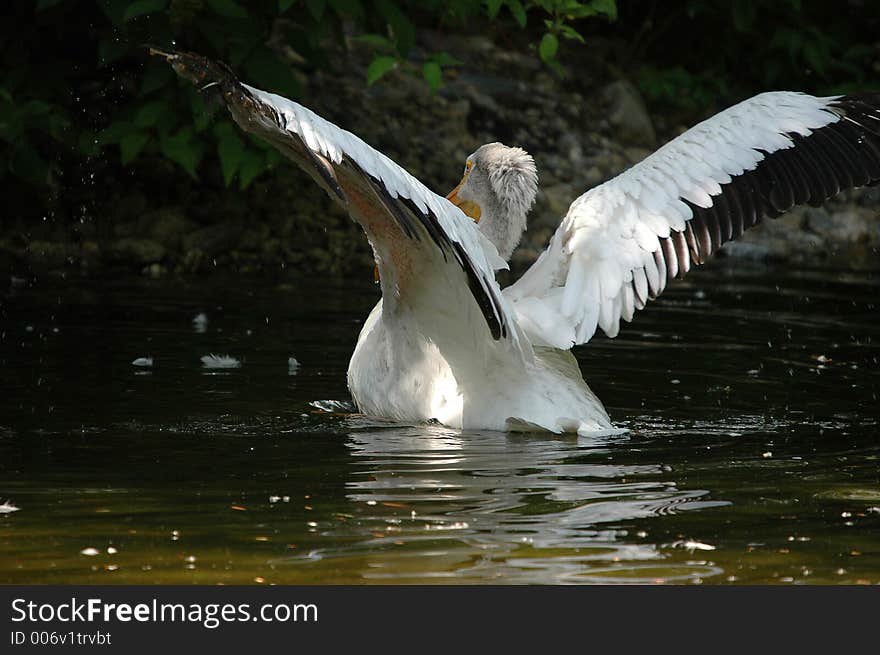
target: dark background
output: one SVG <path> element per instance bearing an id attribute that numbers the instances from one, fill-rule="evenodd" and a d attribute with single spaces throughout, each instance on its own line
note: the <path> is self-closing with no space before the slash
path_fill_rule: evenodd
<path id="1" fill-rule="evenodd" d="M 880 8 L 872 1 L 764 0 L 697 0 L 670 2 L 639 0 L 446 1 L 368 0 L 115 0 L 42 0 L 5 3 L 0 31 L 0 173 L 5 209 L 0 216 L 0 268 L 14 275 L 65 269 L 103 270 L 110 267 L 167 272 L 209 272 L 218 266 L 244 272 L 300 270 L 342 273 L 366 267 L 369 254 L 356 229 L 273 150 L 238 131 L 223 115 L 212 116 L 198 92 L 176 78 L 163 62 L 146 54 L 145 43 L 189 49 L 227 61 L 243 80 L 314 107 L 397 159 L 436 189 L 455 182 L 464 145 L 446 152 L 431 146 L 455 120 L 456 82 L 470 75 L 477 87 L 488 65 L 481 53 L 488 47 L 503 52 L 511 63 L 505 75 L 521 83 L 539 79 L 565 99 L 579 93 L 584 120 L 602 120 L 597 95 L 614 80 L 629 80 L 639 92 L 656 124 L 658 141 L 734 102 L 764 90 L 787 89 L 823 94 L 880 88 Z M 516 125 L 484 119 L 486 110 L 472 104 L 462 121 L 469 133 L 517 140 Z M 440 101 L 449 103 L 434 116 L 436 135 L 416 149 L 427 129 L 405 115 L 407 105 L 433 107 Z M 518 118 L 532 130 L 518 141 L 540 141 L 538 126 L 555 118 L 546 113 Z M 382 116 L 401 117 L 394 135 Z M 525 143 L 533 151 L 553 145 Z"/>

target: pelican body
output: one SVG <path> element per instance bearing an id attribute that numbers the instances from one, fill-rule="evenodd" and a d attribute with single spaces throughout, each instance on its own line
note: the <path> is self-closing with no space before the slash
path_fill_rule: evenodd
<path id="1" fill-rule="evenodd" d="M 475 357 L 468 345 L 468 335 L 450 333 L 433 340 L 431 326 L 414 330 L 411 313 L 385 309 L 381 299 L 369 316 L 362 330 L 348 369 L 348 385 L 357 406 L 364 414 L 406 422 L 436 421 L 448 426 L 466 429 L 600 433 L 615 431 L 602 404 L 587 385 L 572 352 L 551 348 L 534 348 L 532 360 L 524 362 L 502 351 Z"/>
<path id="2" fill-rule="evenodd" d="M 463 429 L 604 433 L 616 430 L 602 404 L 588 387 L 570 348 L 588 342 L 599 329 L 611 338 L 670 283 L 710 257 L 719 247 L 767 217 L 774 218 L 799 203 L 820 204 L 842 190 L 880 182 L 880 94 L 822 97 L 790 92 L 766 92 L 731 107 L 693 127 L 623 173 L 575 198 L 544 252 L 519 280 L 502 291 L 494 274 L 506 266 L 523 233 L 539 184 L 534 160 L 523 150 L 494 143 L 483 145 L 468 157 L 461 182 L 445 198 L 432 192 L 383 154 L 297 103 L 239 82 L 228 67 L 193 54 L 153 51 L 166 58 L 181 76 L 218 91 L 238 126 L 270 142 L 302 168 L 362 226 L 373 252 L 383 297 L 364 323 L 348 371 L 348 384 L 357 407 L 364 414 L 408 423 L 432 421 Z"/>
<path id="3" fill-rule="evenodd" d="M 403 422 L 437 421 L 452 427 L 468 429 L 604 432 L 614 429 L 603 405 L 588 387 L 570 350 L 534 346 L 528 358 L 516 349 L 497 347 L 472 329 L 470 321 L 481 319 L 464 315 L 470 307 L 469 292 L 452 277 L 437 274 L 445 268 L 442 261 L 429 258 L 411 264 L 420 268 L 419 272 L 408 270 L 407 280 L 420 282 L 421 288 L 400 294 L 400 266 L 386 266 L 378 256 L 382 297 L 365 322 L 348 369 L 348 385 L 356 404 L 362 413 Z M 537 174 L 533 159 L 522 150 L 494 143 L 483 146 L 468 157 L 462 181 L 446 198 L 473 219 L 506 263 L 519 241 L 537 191 Z"/>

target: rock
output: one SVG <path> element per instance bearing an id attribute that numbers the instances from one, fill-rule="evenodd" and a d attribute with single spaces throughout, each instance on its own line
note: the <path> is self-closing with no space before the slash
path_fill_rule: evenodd
<path id="1" fill-rule="evenodd" d="M 862 207 L 855 206 L 842 211 L 834 212 L 831 216 L 832 229 L 825 234 L 834 240 L 852 243 L 864 241 L 871 241 L 873 236 L 877 233 L 877 223 L 878 219 L 876 210 L 872 210 Z"/>
<path id="2" fill-rule="evenodd" d="M 186 217 L 181 211 L 175 208 L 167 208 L 145 215 L 142 220 L 143 228 L 138 232 L 145 233 L 164 247 L 171 250 L 180 250 L 185 235 L 193 231 L 196 227 L 194 222 Z"/>
<path id="3" fill-rule="evenodd" d="M 112 244 L 109 253 L 111 260 L 122 264 L 142 266 L 161 261 L 165 256 L 165 248 L 160 244 L 150 239 L 126 237 L 118 240 Z"/>
<path id="4" fill-rule="evenodd" d="M 270 232 L 269 227 L 264 224 L 257 224 L 243 231 L 237 247 L 238 249 L 243 251 L 256 252 L 260 250 L 263 243 L 269 238 Z"/>
<path id="5" fill-rule="evenodd" d="M 585 191 L 605 181 L 605 179 L 600 169 L 595 165 L 588 168 L 584 171 L 583 177 L 584 191 Z"/>
<path id="6" fill-rule="evenodd" d="M 643 160 L 651 154 L 652 154 L 652 150 L 646 148 L 636 147 L 629 147 L 624 149 L 624 155 L 630 164 L 635 164 Z"/>
<path id="7" fill-rule="evenodd" d="M 137 221 L 139 217 L 149 210 L 149 205 L 146 198 L 140 193 L 136 191 L 130 191 L 114 201 L 114 210 L 116 217 L 115 225 L 120 225 L 124 223 L 132 224 Z M 117 233 L 117 236 L 128 236 L 127 234 Z"/>
<path id="8" fill-rule="evenodd" d="M 99 244 L 94 241 L 88 240 L 83 242 L 80 253 L 80 257 L 81 265 L 85 268 L 98 268 L 101 262 L 101 257 L 102 253 Z"/>
<path id="9" fill-rule="evenodd" d="M 53 269 L 62 268 L 72 262 L 75 256 L 74 250 L 72 244 L 43 241 L 33 241 L 28 244 L 26 251 L 26 257 L 29 264 L 33 267 L 44 269 Z"/>
<path id="10" fill-rule="evenodd" d="M 202 251 L 209 257 L 213 257 L 231 250 L 236 246 L 243 229 L 241 225 L 230 223 L 222 223 L 217 225 L 211 225 L 188 234 L 183 240 L 183 247 L 188 250 L 198 249 Z"/>
<path id="11" fill-rule="evenodd" d="M 828 234 L 832 232 L 834 228 L 834 224 L 828 211 L 821 207 L 809 207 L 804 212 L 804 227 L 811 232 L 818 234 Z"/>
<path id="12" fill-rule="evenodd" d="M 773 260 L 786 261 L 813 260 L 826 257 L 829 253 L 829 242 L 821 235 L 805 231 L 803 227 L 805 223 L 804 210 L 799 208 L 776 219 L 765 219 L 757 226 L 747 231 L 740 239 L 724 245 L 722 251 L 728 256 L 756 260 Z"/>
<path id="13" fill-rule="evenodd" d="M 608 118 L 617 138 L 632 145 L 654 148 L 656 142 L 656 134 L 651 120 L 641 95 L 633 84 L 625 80 L 618 80 L 605 87 L 600 94 L 602 99 L 608 106 Z"/>
<path id="14" fill-rule="evenodd" d="M 14 277 L 14 273 L 21 268 L 19 264 L 23 258 L 21 248 L 15 246 L 4 240 L 0 240 L 0 275 L 4 276 L 8 275 Z"/>
<path id="15" fill-rule="evenodd" d="M 739 241 L 734 241 L 724 245 L 721 251 L 727 256 L 751 260 L 764 261 L 800 261 L 822 259 L 828 256 L 829 252 L 828 246 L 822 238 L 816 235 L 803 232 L 797 232 L 787 237 L 771 236 L 759 240 Z"/>
<path id="16" fill-rule="evenodd" d="M 550 213 L 559 217 L 564 216 L 573 200 L 580 195 L 571 184 L 562 183 L 543 189 L 547 210 Z"/>
<path id="17" fill-rule="evenodd" d="M 150 277 L 154 278 L 158 278 L 163 276 L 167 273 L 167 269 L 162 264 L 154 263 L 144 268 L 143 272 Z"/>
<path id="18" fill-rule="evenodd" d="M 583 147 L 578 137 L 571 132 L 567 132 L 560 137 L 557 143 L 557 148 L 561 155 L 568 160 L 569 164 L 574 167 L 579 167 L 583 165 L 584 161 L 584 156 Z"/>
<path id="19" fill-rule="evenodd" d="M 514 257 L 514 268 L 526 268 L 542 251 L 573 199 L 646 157 L 656 144 L 658 130 L 665 141 L 695 121 L 679 115 L 653 122 L 635 85 L 622 79 L 606 85 L 607 62 L 594 51 L 569 69 L 576 75 L 563 81 L 551 75 L 536 55 L 512 51 L 505 41 L 483 33 L 471 36 L 438 32 L 420 36 L 411 64 L 422 66 L 424 52 L 447 51 L 465 64 L 444 71 L 444 86 L 433 95 L 417 75 L 392 74 L 367 89 L 362 79 L 374 54 L 370 48 L 339 46 L 323 68 L 299 67 L 294 73 L 302 82 L 304 104 L 379 149 L 432 189 L 444 194 L 459 181 L 464 159 L 481 144 L 495 140 L 527 148 L 537 161 L 541 190 L 522 243 Z M 180 273 L 213 272 L 226 266 L 241 271 L 276 271 L 286 267 L 304 271 L 372 274 L 371 251 L 359 228 L 296 166 L 284 163 L 276 174 L 262 176 L 245 191 L 219 189 L 219 169 L 202 183 L 162 176 L 173 189 L 156 189 L 156 180 L 145 175 L 96 204 L 94 214 L 106 213 L 103 221 L 57 221 L 57 229 L 30 233 L 31 244 L 8 233 L 0 248 L 0 270 L 20 271 L 29 267 L 63 268 L 78 260 L 88 270 L 119 260 L 150 275 L 162 275 L 166 268 Z M 837 249 L 848 265 L 857 254 L 876 266 L 880 244 L 880 186 L 839 196 L 823 208 L 797 210 L 775 221 L 769 220 L 723 250 L 727 255 L 755 258 L 809 258 Z"/>
<path id="20" fill-rule="evenodd" d="M 858 200 L 860 205 L 875 208 L 880 206 L 880 186 L 874 186 L 862 190 L 861 194 Z"/>
<path id="21" fill-rule="evenodd" d="M 179 271 L 183 273 L 197 273 L 207 268 L 207 258 L 204 252 L 197 248 L 187 250 L 178 267 Z"/>
<path id="22" fill-rule="evenodd" d="M 531 252 L 539 253 L 544 250 L 555 232 L 555 229 L 558 224 L 560 219 L 555 220 L 556 225 L 545 227 L 540 227 L 530 230 L 526 233 L 526 237 L 523 242 L 523 247 Z M 538 256 L 535 253 L 535 258 Z"/>

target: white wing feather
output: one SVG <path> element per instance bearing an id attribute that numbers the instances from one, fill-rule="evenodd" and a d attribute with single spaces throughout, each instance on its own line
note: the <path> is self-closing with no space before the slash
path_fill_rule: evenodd
<path id="1" fill-rule="evenodd" d="M 482 270 L 492 275 L 493 271 L 507 268 L 507 264 L 499 256 L 494 246 L 460 210 L 446 199 L 434 193 L 400 166 L 353 134 L 324 119 L 305 107 L 281 96 L 263 91 L 247 85 L 242 85 L 261 101 L 274 107 L 283 117 L 287 129 L 300 136 L 313 151 L 326 157 L 334 163 L 339 164 L 344 156 L 348 157 L 365 171 L 382 182 L 393 198 L 402 197 L 410 200 L 424 213 L 431 212 L 437 217 L 443 229 L 452 240 L 461 244 Z"/>
<path id="2" fill-rule="evenodd" d="M 508 326 L 508 343 L 524 358 L 529 359 L 532 353 L 528 340 L 522 337 L 513 309 L 503 295 L 495 279 L 495 270 L 507 268 L 507 264 L 499 255 L 494 245 L 461 210 L 446 199 L 434 193 L 400 166 L 353 134 L 340 128 L 299 104 L 276 94 L 269 93 L 247 85 L 243 85 L 254 97 L 275 109 L 285 130 L 300 136 L 309 148 L 338 165 L 345 156 L 355 162 L 363 171 L 380 180 L 392 198 L 404 198 L 410 200 L 425 214 L 432 213 L 449 239 L 462 247 L 479 273 L 481 283 L 497 298 L 504 323 Z"/>
<path id="3" fill-rule="evenodd" d="M 795 92 L 773 92 L 761 94 L 734 106 L 693 127 L 617 177 L 585 193 L 573 202 L 546 250 L 516 283 L 504 290 L 504 295 L 511 301 L 525 331 L 534 343 L 565 349 L 589 341 L 599 326 L 610 337 L 617 335 L 620 319 L 631 320 L 634 310 L 643 308 L 649 289 L 663 289 L 668 271 L 658 269 L 653 253 L 660 249 L 660 239 L 683 230 L 694 214 L 682 198 L 704 209 L 713 205 L 713 198 L 732 177 L 755 168 L 765 155 L 794 145 L 786 132 L 809 136 L 812 131 L 839 120 L 839 116 L 826 108 L 835 97 L 819 98 Z M 678 273 L 678 262 L 669 262 L 670 268 Z"/>

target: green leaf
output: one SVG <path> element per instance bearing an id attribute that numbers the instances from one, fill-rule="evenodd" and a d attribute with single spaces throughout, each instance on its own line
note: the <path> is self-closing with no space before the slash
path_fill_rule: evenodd
<path id="1" fill-rule="evenodd" d="M 149 140 L 149 133 L 142 131 L 134 131 L 128 133 L 121 138 L 119 142 L 121 153 L 121 161 L 123 165 L 127 165 L 135 159 Z"/>
<path id="2" fill-rule="evenodd" d="M 174 136 L 165 138 L 160 141 L 160 149 L 163 155 L 183 167 L 193 178 L 197 178 L 196 170 L 203 154 L 203 147 L 201 143 L 193 141 L 192 129 L 187 127 L 180 130 Z"/>
<path id="3" fill-rule="evenodd" d="M 803 53 L 807 63 L 811 68 L 821 76 L 825 77 L 827 70 L 827 64 L 830 59 L 827 52 L 821 45 L 817 45 L 812 42 L 808 42 L 804 44 Z"/>
<path id="4" fill-rule="evenodd" d="M 145 72 L 141 81 L 140 94 L 146 95 L 168 84 L 174 77 L 174 73 L 172 68 L 163 61 L 161 62 L 155 62 L 150 64 Z"/>
<path id="5" fill-rule="evenodd" d="M 121 27 L 123 23 L 123 16 L 131 3 L 130 0 L 98 0 L 97 4 L 110 21 L 117 27 Z"/>
<path id="6" fill-rule="evenodd" d="M 134 126 L 142 129 L 156 126 L 164 117 L 173 116 L 168 103 L 163 100 L 157 100 L 143 105 L 136 113 L 134 119 Z"/>
<path id="7" fill-rule="evenodd" d="M 281 62 L 272 50 L 265 46 L 261 46 L 250 54 L 243 63 L 243 68 L 248 77 L 253 80 L 256 85 L 279 94 L 289 96 L 299 96 L 299 85 L 288 66 Z"/>
<path id="8" fill-rule="evenodd" d="M 442 83 L 442 73 L 440 65 L 433 61 L 427 61 L 423 67 L 423 76 L 432 92 L 436 92 L 440 87 Z"/>
<path id="9" fill-rule="evenodd" d="M 590 6 L 596 13 L 606 15 L 610 20 L 615 21 L 618 16 L 616 0 L 592 0 Z"/>
<path id="10" fill-rule="evenodd" d="M 561 78 L 566 78 L 566 72 L 557 59 L 553 59 L 546 62 L 549 67 L 553 70 L 556 75 Z"/>
<path id="11" fill-rule="evenodd" d="M 29 100 L 21 106 L 22 113 L 30 116 L 41 117 L 51 113 L 52 109 L 52 105 L 42 100 Z"/>
<path id="12" fill-rule="evenodd" d="M 363 24 L 366 15 L 365 10 L 360 0 L 329 0 L 329 3 L 337 15 L 351 19 L 357 24 Z"/>
<path id="13" fill-rule="evenodd" d="M 278 150 L 271 148 L 264 153 L 266 165 L 267 167 L 271 167 L 279 163 L 282 159 L 282 157 Z"/>
<path id="14" fill-rule="evenodd" d="M 206 0 L 207 3 L 214 12 L 222 16 L 229 18 L 247 18 L 249 13 L 234 0 Z"/>
<path id="15" fill-rule="evenodd" d="M 562 36 L 568 39 L 575 40 L 581 43 L 585 43 L 584 37 L 577 31 L 569 25 L 561 25 L 559 29 Z"/>
<path id="16" fill-rule="evenodd" d="M 519 0 L 508 0 L 507 5 L 512 15 L 521 28 L 525 28 L 527 21 L 527 17 L 526 12 Z"/>
<path id="17" fill-rule="evenodd" d="M 80 153 L 86 157 L 97 157 L 100 153 L 100 148 L 96 133 L 87 130 L 80 133 L 80 134 L 77 140 L 77 147 Z"/>
<path id="18" fill-rule="evenodd" d="M 60 4 L 61 0 L 38 0 L 36 7 L 37 11 L 42 11 L 50 8 L 59 4 Z"/>
<path id="19" fill-rule="evenodd" d="M 279 13 L 283 14 L 285 12 L 292 6 L 296 3 L 296 0 L 279 0 L 278 6 L 279 8 Z"/>
<path id="20" fill-rule="evenodd" d="M 126 54 L 129 50 L 131 44 L 121 39 L 106 38 L 99 41 L 98 48 L 98 62 L 99 66 L 104 66 L 117 60 Z"/>
<path id="21" fill-rule="evenodd" d="M 309 12 L 315 21 L 320 21 L 322 20 L 326 4 L 325 0 L 306 0 L 306 5 Z"/>
<path id="22" fill-rule="evenodd" d="M 47 184 L 49 167 L 47 163 L 38 153 L 35 149 L 27 145 L 23 145 L 16 150 L 10 163 L 10 168 L 14 174 L 36 185 L 41 186 Z"/>
<path id="23" fill-rule="evenodd" d="M 243 141 L 235 133 L 230 131 L 222 138 L 218 141 L 217 150 L 220 161 L 225 185 L 228 187 L 239 168 L 245 157 L 246 147 Z"/>
<path id="24" fill-rule="evenodd" d="M 404 56 L 411 50 L 415 43 L 415 27 L 406 16 L 392 0 L 375 0 L 375 4 L 380 14 L 387 22 L 391 28 L 396 46 L 399 52 Z"/>
<path id="25" fill-rule="evenodd" d="M 441 52 L 433 54 L 430 59 L 441 67 L 454 66 L 460 66 L 464 62 L 462 62 L 453 56 L 445 52 Z"/>
<path id="26" fill-rule="evenodd" d="M 750 0 L 746 2 L 741 1 L 733 3 L 731 10 L 734 27 L 741 32 L 747 32 L 752 26 L 756 17 L 757 11 L 757 5 Z"/>
<path id="27" fill-rule="evenodd" d="M 125 11 L 123 15 L 123 22 L 128 22 L 136 18 L 163 10 L 168 5 L 168 0 L 139 0 L 130 4 Z"/>
<path id="28" fill-rule="evenodd" d="M 116 121 L 98 134 L 98 141 L 101 146 L 120 142 L 122 138 L 132 132 L 137 131 L 133 124 L 128 121 Z"/>
<path id="29" fill-rule="evenodd" d="M 391 70 L 397 66 L 397 61 L 394 57 L 386 56 L 381 56 L 373 59 L 367 70 L 367 84 L 372 85 Z"/>
<path id="30" fill-rule="evenodd" d="M 193 87 L 189 87 L 188 94 L 193 122 L 196 132 L 200 133 L 206 129 L 211 122 L 211 113 L 206 106 L 204 96 Z"/>
<path id="31" fill-rule="evenodd" d="M 496 17 L 502 5 L 504 0 L 488 0 L 487 5 L 487 14 L 490 19 L 494 20 Z"/>
<path id="32" fill-rule="evenodd" d="M 558 50 L 558 38 L 554 34 L 547 32 L 544 35 L 540 42 L 538 49 L 540 58 L 546 63 L 553 60 Z"/>
<path id="33" fill-rule="evenodd" d="M 246 189 L 260 174 L 266 170 L 266 165 L 264 157 L 256 151 L 250 150 L 246 150 L 239 168 L 239 186 L 241 190 Z"/>
<path id="34" fill-rule="evenodd" d="M 358 36 L 353 39 L 355 41 L 383 51 L 391 51 L 394 47 L 393 43 L 386 37 L 378 34 L 364 34 Z"/>

